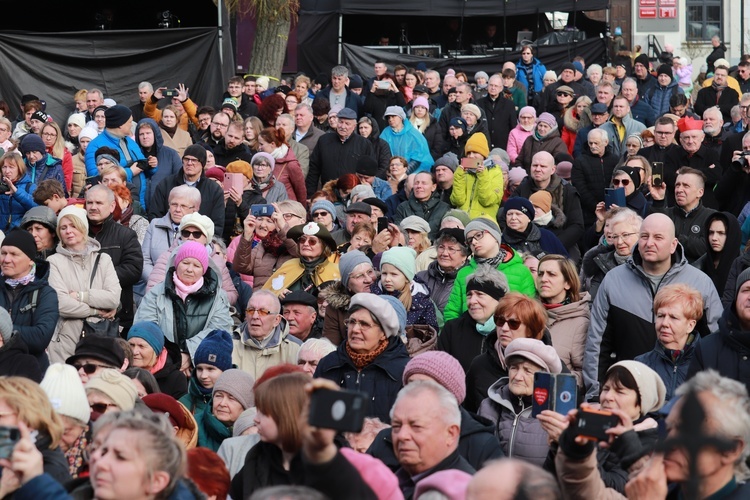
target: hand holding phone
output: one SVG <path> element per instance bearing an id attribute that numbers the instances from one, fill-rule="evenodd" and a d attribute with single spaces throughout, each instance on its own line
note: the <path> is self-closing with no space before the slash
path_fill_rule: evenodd
<path id="1" fill-rule="evenodd" d="M 598 442 L 603 441 L 608 442 L 611 436 L 606 432 L 620 424 L 620 418 L 612 412 L 606 410 L 598 409 L 582 406 L 579 410 L 575 421 L 572 425 L 572 429 L 575 435 L 587 440 Z"/>
<path id="2" fill-rule="evenodd" d="M 162 93 L 164 97 L 169 98 L 178 97 L 180 92 L 176 89 L 166 89 L 168 90 L 163 90 Z"/>
<path id="3" fill-rule="evenodd" d="M 17 442 L 21 439 L 21 433 L 18 427 L 0 426 L 0 459 L 9 459 Z"/>
<path id="4" fill-rule="evenodd" d="M 311 426 L 345 432 L 353 432 L 357 433 L 361 431 L 368 408 L 367 407 L 368 400 L 363 392 L 344 390 L 334 390 L 322 388 L 314 390 L 310 398 L 309 416 L 308 421 Z"/>
<path id="5" fill-rule="evenodd" d="M 255 204 L 251 206 L 251 214 L 255 217 L 270 217 L 273 215 L 275 210 L 273 205 L 269 204 Z"/>
<path id="6" fill-rule="evenodd" d="M 377 226 L 377 233 L 381 233 L 383 231 L 388 230 L 388 226 L 389 222 L 387 217 L 378 217 Z"/>

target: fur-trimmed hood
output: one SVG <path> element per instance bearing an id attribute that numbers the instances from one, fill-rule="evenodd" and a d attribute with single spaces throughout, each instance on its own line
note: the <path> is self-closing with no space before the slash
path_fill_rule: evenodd
<path id="1" fill-rule="evenodd" d="M 320 297 L 325 299 L 328 303 L 328 307 L 333 307 L 340 310 L 346 311 L 349 307 L 351 299 L 351 294 L 344 288 L 343 284 L 339 281 L 328 287 L 320 292 Z"/>
<path id="2" fill-rule="evenodd" d="M 556 205 L 552 203 L 551 207 L 551 211 L 553 215 L 552 219 L 548 225 L 544 226 L 540 226 L 551 230 L 554 229 L 561 229 L 565 226 L 567 219 L 563 211 Z"/>
<path id="3" fill-rule="evenodd" d="M 591 125 L 591 119 L 589 107 L 584 108 L 584 112 L 583 115 L 579 116 L 575 113 L 575 106 L 568 108 L 563 116 L 564 125 L 566 129 L 577 133 L 582 128 Z"/>

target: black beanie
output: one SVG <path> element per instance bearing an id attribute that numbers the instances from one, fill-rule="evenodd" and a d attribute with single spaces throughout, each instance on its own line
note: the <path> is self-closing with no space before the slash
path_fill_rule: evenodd
<path id="1" fill-rule="evenodd" d="M 105 128 L 116 128 L 121 126 L 127 122 L 131 118 L 132 114 L 130 109 L 122 105 L 116 105 L 106 109 L 105 114 Z"/>
<path id="2" fill-rule="evenodd" d="M 206 149 L 196 144 L 194 144 L 187 147 L 184 152 L 182 156 L 191 156 L 196 158 L 200 162 L 202 166 L 205 166 L 207 160 L 207 156 Z"/>
<path id="3" fill-rule="evenodd" d="M 36 151 L 42 154 L 42 155 L 46 154 L 46 147 L 43 141 L 39 135 L 33 133 L 29 133 L 22 136 L 19 146 L 21 153 L 25 155 L 29 152 Z"/>
<path id="4" fill-rule="evenodd" d="M 373 158 L 364 154 L 363 156 L 360 156 L 356 163 L 356 173 L 359 174 L 369 176 L 376 176 L 378 172 L 378 162 Z"/>
<path id="5" fill-rule="evenodd" d="M 662 74 L 667 75 L 672 79 L 673 79 L 672 67 L 666 64 L 661 64 L 657 69 L 657 77 Z"/>
<path id="6" fill-rule="evenodd" d="M 640 186 L 641 183 L 640 170 L 639 168 L 628 166 L 622 166 L 618 167 L 614 174 L 616 175 L 619 171 L 626 173 L 631 179 L 634 184 L 634 188 L 637 190 Z"/>
<path id="7" fill-rule="evenodd" d="M 636 57 L 634 61 L 634 65 L 640 63 L 645 66 L 645 67 L 648 71 L 650 63 L 648 56 L 645 54 L 640 54 L 640 55 Z"/>
<path id="8" fill-rule="evenodd" d="M 28 256 L 32 260 L 36 259 L 37 251 L 36 244 L 34 239 L 30 232 L 24 230 L 16 229 L 11 231 L 7 234 L 2 242 L 2 247 L 9 246 L 16 247 Z"/>

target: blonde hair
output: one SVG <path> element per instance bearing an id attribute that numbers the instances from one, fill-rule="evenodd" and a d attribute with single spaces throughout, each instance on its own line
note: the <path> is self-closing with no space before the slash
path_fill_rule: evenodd
<path id="1" fill-rule="evenodd" d="M 0 166 L 2 166 L 6 160 L 13 162 L 16 166 L 18 168 L 19 174 L 18 178 L 12 181 L 16 182 L 21 179 L 26 175 L 27 170 L 25 162 L 21 155 L 18 151 L 10 151 L 12 152 L 7 152 L 0 157 Z"/>
<path id="2" fill-rule="evenodd" d="M 397 291 L 401 292 L 400 293 L 398 299 L 404 306 L 407 312 L 410 310 L 412 303 L 411 282 L 399 268 L 392 264 L 386 263 L 381 264 L 381 274 L 383 265 L 388 265 L 390 266 L 399 273 L 403 275 L 405 279 L 405 284 L 403 289 Z M 382 282 L 381 287 L 382 289 Z"/>
<path id="3" fill-rule="evenodd" d="M 63 434 L 64 428 L 61 417 L 55 412 L 46 393 L 38 384 L 24 377 L 0 377 L 0 398 L 17 414 L 17 418 L 32 429 L 50 436 L 51 442 L 48 449 L 55 449 L 59 444 Z"/>
<path id="4" fill-rule="evenodd" d="M 654 302 L 653 311 L 655 315 L 660 308 L 673 304 L 681 306 L 683 314 L 686 318 L 698 321 L 702 318 L 704 301 L 701 294 L 697 290 L 690 286 L 685 284 L 678 283 L 665 286 L 659 289 L 654 298 Z"/>

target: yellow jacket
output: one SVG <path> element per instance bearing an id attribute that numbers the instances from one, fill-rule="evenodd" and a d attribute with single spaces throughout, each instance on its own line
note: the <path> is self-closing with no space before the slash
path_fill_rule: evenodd
<path id="1" fill-rule="evenodd" d="M 453 186 L 450 201 L 453 206 L 468 213 L 471 219 L 482 216 L 495 220 L 502 200 L 504 189 L 504 179 L 501 168 L 495 165 L 475 174 L 466 172 L 462 167 L 457 168 L 454 175 Z"/>
<path id="2" fill-rule="evenodd" d="M 262 289 L 268 290 L 277 295 L 284 289 L 290 289 L 302 276 L 304 272 L 304 267 L 298 257 L 287 261 L 267 280 Z M 318 286 L 324 282 L 332 280 L 340 280 L 340 274 L 338 264 L 334 263 L 329 260 L 324 260 L 316 269 L 313 278 L 314 285 Z"/>

